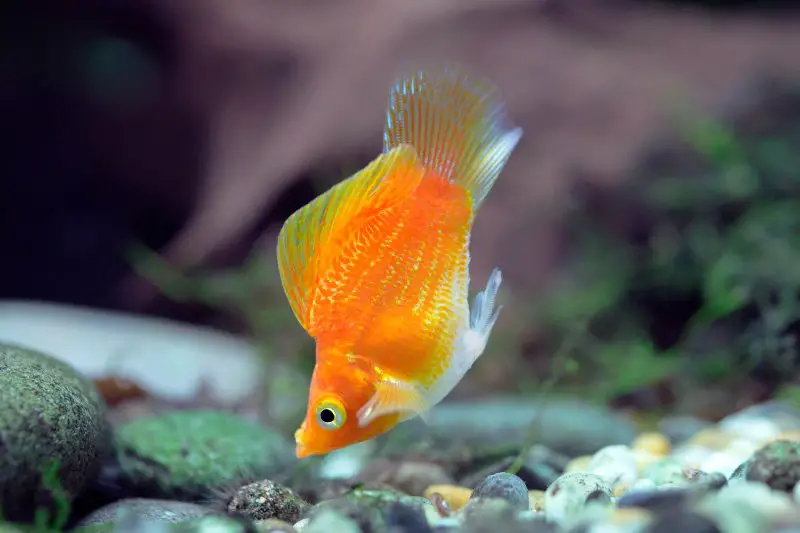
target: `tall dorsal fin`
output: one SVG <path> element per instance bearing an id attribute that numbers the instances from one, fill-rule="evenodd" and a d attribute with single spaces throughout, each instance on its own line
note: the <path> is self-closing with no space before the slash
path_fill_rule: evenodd
<path id="1" fill-rule="evenodd" d="M 332 257 L 344 241 L 331 238 L 369 223 L 369 219 L 412 194 L 424 176 L 424 172 L 414 148 L 406 145 L 398 145 L 378 157 L 362 170 L 336 185 L 291 215 L 284 224 L 278 236 L 277 252 L 279 272 L 283 288 L 296 317 L 305 330 L 310 332 L 310 316 L 322 255 Z"/>

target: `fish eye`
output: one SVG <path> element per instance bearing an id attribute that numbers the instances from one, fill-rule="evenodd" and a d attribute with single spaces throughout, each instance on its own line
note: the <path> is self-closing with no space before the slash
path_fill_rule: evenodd
<path id="1" fill-rule="evenodd" d="M 332 399 L 328 399 L 321 402 L 317 405 L 315 414 L 317 423 L 325 429 L 338 429 L 346 422 L 346 413 L 343 405 L 337 401 Z"/>

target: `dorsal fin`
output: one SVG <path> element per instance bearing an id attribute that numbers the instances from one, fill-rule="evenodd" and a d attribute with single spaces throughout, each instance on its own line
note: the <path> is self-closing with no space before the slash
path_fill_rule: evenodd
<path id="1" fill-rule="evenodd" d="M 488 82 L 471 78 L 461 67 L 449 67 L 442 70 L 420 72 L 399 79 L 391 90 L 384 134 L 384 148 L 386 152 L 405 144 L 414 147 L 424 167 L 453 182 L 460 184 L 470 192 L 475 210 L 483 201 L 522 135 L 522 130 L 510 124 L 502 101 L 495 86 Z"/>
<path id="2" fill-rule="evenodd" d="M 306 331 L 310 328 L 310 307 L 313 303 L 314 294 L 322 252 L 328 256 L 337 252 L 337 241 L 331 237 L 362 226 L 372 217 L 408 197 L 417 187 L 425 174 L 413 147 L 402 145 L 383 153 L 362 170 L 336 185 L 291 215 L 284 224 L 278 236 L 277 253 L 279 271 L 282 284 L 295 316 Z"/>

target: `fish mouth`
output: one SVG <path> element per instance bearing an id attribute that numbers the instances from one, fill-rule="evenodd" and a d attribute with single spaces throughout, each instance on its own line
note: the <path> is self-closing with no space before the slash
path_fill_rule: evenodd
<path id="1" fill-rule="evenodd" d="M 295 451 L 295 454 L 298 459 L 302 459 L 314 455 L 318 455 L 310 450 L 304 445 L 300 443 L 297 443 Z"/>

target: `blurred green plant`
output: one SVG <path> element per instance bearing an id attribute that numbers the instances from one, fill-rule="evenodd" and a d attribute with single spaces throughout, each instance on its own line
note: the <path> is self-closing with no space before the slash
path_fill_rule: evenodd
<path id="1" fill-rule="evenodd" d="M 761 107 L 749 116 L 725 122 L 682 116 L 677 120 L 685 143 L 655 154 L 638 168 L 631 186 L 622 195 L 629 204 L 614 197 L 612 211 L 630 210 L 631 204 L 643 215 L 635 227 L 622 230 L 604 221 L 589 194 L 579 198 L 568 224 L 569 253 L 565 267 L 547 295 L 534 306 L 533 317 L 548 332 L 547 347 L 562 346 L 572 324 L 586 322 L 588 332 L 570 353 L 581 371 L 560 380 L 560 387 L 602 403 L 670 378 L 684 387 L 734 379 L 750 372 L 777 384 L 791 379 L 798 370 L 797 330 L 800 322 L 800 93 L 795 87 L 765 97 Z"/>

